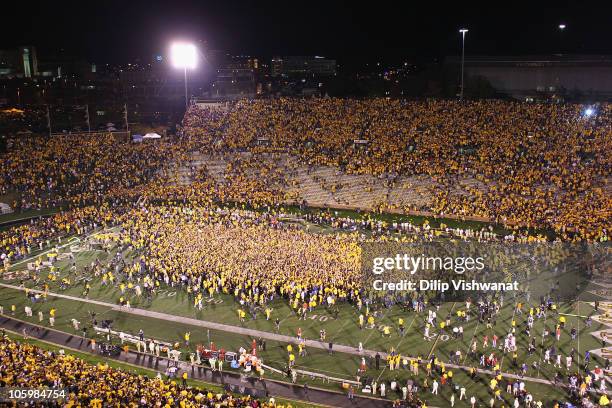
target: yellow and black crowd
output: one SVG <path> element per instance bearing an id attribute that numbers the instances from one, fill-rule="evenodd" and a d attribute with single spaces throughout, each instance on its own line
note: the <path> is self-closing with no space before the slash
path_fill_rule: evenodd
<path id="1" fill-rule="evenodd" d="M 263 401 L 246 396 L 237 396 L 222 392 L 212 391 L 179 383 L 173 380 L 145 376 L 110 367 L 107 363 L 92 364 L 71 355 L 42 349 L 26 342 L 18 342 L 5 337 L 0 340 L 0 387 L 27 388 L 50 388 L 66 390 L 66 395 L 53 406 L 102 408 L 113 407 L 159 407 L 163 408 L 178 407 L 185 408 L 208 407 L 250 407 L 254 408 L 279 407 L 283 405 Z M 39 406 L 49 406 L 50 401 Z"/>
<path id="2" fill-rule="evenodd" d="M 119 271 L 102 267 L 99 275 L 103 284 L 130 285 L 137 279 L 149 293 L 162 286 L 180 286 L 191 294 L 195 306 L 220 293 L 232 294 L 239 303 L 239 317 L 243 319 L 247 308 L 265 307 L 275 297 L 283 297 L 297 313 L 349 299 L 360 311 L 366 298 L 360 289 L 360 243 L 365 239 L 359 227 L 344 233 L 314 234 L 281 219 L 283 203 L 293 198 L 278 186 L 288 182 L 282 173 L 262 161 L 237 159 L 232 153 L 248 150 L 260 155 L 284 150 L 307 165 L 331 165 L 351 174 L 429 175 L 436 180 L 433 211 L 438 214 L 470 214 L 506 224 L 554 230 L 559 240 L 607 241 L 612 217 L 612 198 L 606 189 L 612 155 L 612 105 L 600 105 L 594 118 L 584 118 L 581 106 L 487 101 L 472 102 L 438 101 L 409 102 L 387 99 L 350 99 L 318 98 L 239 101 L 226 112 L 190 107 L 178 136 L 151 143 L 132 143 L 118 136 L 63 135 L 46 138 L 37 136 L 17 138 L 9 152 L 0 156 L 0 193 L 19 193 L 12 205 L 18 209 L 65 206 L 65 211 L 0 231 L 0 253 L 3 270 L 43 249 L 53 252 L 71 236 L 87 234 L 103 227 L 117 226 L 117 232 L 102 239 L 133 250 L 136 256 Z M 0 349 L 4 385 L 37 385 L 57 382 L 78 389 L 69 406 L 129 406 L 125 401 L 145 400 L 144 405 L 178 406 L 267 406 L 257 401 L 206 392 L 99 366 L 92 366 L 72 357 L 55 355 L 32 346 L 4 340 Z M 189 185 L 174 184 L 172 168 L 190 161 L 191 152 L 207 150 L 230 157 L 226 182 L 217 184 L 202 167 Z M 478 179 L 487 189 L 472 188 L 470 196 L 458 196 L 447 193 L 460 178 Z M 400 235 L 380 234 L 371 240 L 430 238 L 433 232 L 425 225 Z M 385 230 L 386 226 L 364 219 L 371 229 Z M 483 232 L 462 233 L 461 238 L 482 237 Z M 337 226 L 352 222 L 336 218 L 330 220 Z M 265 139 L 267 146 L 253 146 L 256 139 Z M 364 147 L 355 147 L 355 139 L 368 141 Z M 218 203 L 238 204 L 232 210 Z"/>
<path id="3" fill-rule="evenodd" d="M 209 122 L 210 110 L 193 106 L 184 118 L 184 134 L 194 140 L 201 138 L 211 142 L 211 150 L 223 151 L 266 150 L 261 146 L 253 147 L 258 140 L 265 140 L 269 151 L 283 149 L 308 164 L 335 166 L 350 174 L 429 175 L 435 180 L 432 211 L 438 214 L 479 216 L 505 224 L 554 229 L 559 235 L 575 235 L 588 240 L 606 239 L 608 235 L 611 205 L 610 193 L 606 189 L 612 154 L 612 104 L 598 105 L 596 117 L 584 117 L 585 106 L 568 104 L 536 104 L 500 101 L 479 101 L 469 102 L 434 100 L 411 102 L 384 98 L 360 100 L 354 99 L 314 98 L 241 101 L 235 104 L 221 121 L 216 115 Z M 451 195 L 450 191 L 462 178 L 472 178 L 484 184 L 486 189 L 471 187 L 468 195 Z M 355 140 L 367 141 L 366 148 L 356 146 Z M 217 126 L 211 133 L 210 124 Z"/>
<path id="4" fill-rule="evenodd" d="M 294 99 L 238 101 L 226 111 L 191 107 L 185 116 L 178 136 L 168 137 L 154 143 L 130 143 L 124 136 L 68 134 L 51 137 L 19 137 L 12 141 L 10 152 L 0 156 L 0 192 L 18 192 L 21 196 L 10 204 L 18 208 L 42 208 L 63 204 L 82 205 L 103 202 L 109 198 L 142 195 L 154 198 L 173 196 L 179 199 L 189 199 L 237 201 L 253 204 L 282 202 L 296 198 L 278 185 L 286 182 L 282 174 L 257 160 L 257 153 L 285 151 L 309 165 L 329 165 L 351 174 L 387 175 L 386 181 L 392 184 L 395 176 L 425 175 L 432 178 L 429 208 L 418 208 L 440 215 L 481 217 L 501 224 L 554 230 L 561 239 L 607 240 L 612 206 L 608 183 L 612 153 L 612 105 L 602 104 L 596 107 L 596 114 L 588 118 L 583 115 L 584 106 L 568 104 L 536 104 L 500 101 L 405 101 L 383 98 L 362 100 L 328 98 Z M 192 186 L 176 186 L 169 182 L 172 167 L 189 162 L 193 151 L 214 152 L 230 156 L 226 183 L 213 183 L 202 170 Z M 476 184 L 464 187 L 469 194 L 451 194 L 456 184 L 465 179 L 477 180 Z M 256 153 L 251 160 L 236 159 L 231 153 L 247 150 Z M 365 147 L 356 147 L 354 140 L 366 141 Z M 264 147 L 255 143 L 259 138 L 266 141 Z M 322 180 L 332 186 L 335 180 Z M 408 202 L 404 211 L 414 208 Z"/>
<path id="5" fill-rule="evenodd" d="M 237 102 L 227 112 L 191 107 L 185 116 L 181 134 L 156 143 L 132 143 L 113 135 L 92 138 L 81 135 L 64 135 L 51 138 L 29 137 L 16 140 L 14 148 L 0 157 L 5 172 L 0 184 L 3 189 L 21 192 L 19 207 L 46 207 L 62 202 L 70 207 L 54 216 L 0 231 L 1 255 L 4 269 L 38 249 L 57 247 L 60 237 L 86 233 L 101 226 L 122 226 L 119 241 L 138 250 L 140 261 L 129 267 L 155 285 L 181 285 L 204 292 L 229 292 L 248 303 L 263 304 L 273 295 L 291 299 L 295 309 L 305 301 L 328 305 L 338 299 L 355 299 L 359 289 L 359 232 L 366 222 L 371 229 L 384 230 L 385 223 L 331 219 L 332 225 L 349 224 L 355 232 L 329 235 L 311 234 L 277 220 L 287 195 L 269 185 L 286 183 L 283 175 L 255 160 L 231 159 L 226 183 L 215 183 L 201 168 L 190 185 L 169 184 L 170 168 L 182 160 L 189 161 L 189 152 L 206 148 L 231 156 L 232 151 L 250 149 L 264 153 L 266 147 L 252 145 L 253 137 L 267 136 L 272 150 L 284 147 L 308 163 L 339 165 L 347 172 L 377 174 L 390 172 L 432 175 L 441 179 L 468 173 L 488 181 L 495 192 L 474 192 L 471 204 L 491 205 L 508 216 L 513 211 L 531 226 L 554 227 L 560 239 L 607 240 L 612 203 L 599 183 L 606 177 L 610 158 L 610 105 L 600 105 L 595 120 L 581 117 L 581 106 L 531 104 L 493 101 L 471 102 L 441 101 L 409 102 L 386 99 L 353 100 L 349 99 L 317 98 L 308 100 L 288 99 Z M 216 205 L 220 202 L 266 206 L 260 216 L 243 209 L 224 213 Z M 426 225 L 391 239 L 412 240 L 414 235 L 432 236 Z M 355 133 L 371 142 L 367 151 L 348 146 Z M 475 149 L 472 155 L 457 154 L 457 145 Z M 471 233 L 460 231 L 460 238 L 474 237 Z M 405 149 L 404 142 L 411 144 L 417 150 Z M 375 239 L 387 239 L 384 233 Z"/>
<path id="6" fill-rule="evenodd" d="M 109 134 L 103 137 L 87 137 L 83 135 L 75 134 L 50 137 L 20 137 L 15 139 L 14 144 L 9 153 L 0 156 L 0 164 L 3 170 L 0 180 L 0 190 L 18 192 L 21 196 L 21 202 L 9 203 L 18 208 L 42 208 L 53 207 L 63 204 L 81 205 L 102 202 L 104 197 L 116 190 L 128 189 L 144 183 L 151 178 L 156 170 L 167 157 L 166 149 L 171 149 L 169 144 L 164 148 L 158 149 L 149 144 L 130 144 L 120 137 Z"/>
<path id="7" fill-rule="evenodd" d="M 141 255 L 140 261 L 133 265 L 134 274 L 149 276 L 153 285 L 165 284 L 174 286 L 183 285 L 198 299 L 222 293 L 230 293 L 243 303 L 263 305 L 276 296 L 289 299 L 297 306 L 301 307 L 307 293 L 311 294 L 314 289 L 318 293 L 309 300 L 318 304 L 329 304 L 328 299 L 347 299 L 359 291 L 360 263 L 360 249 L 356 237 L 352 234 L 312 234 L 290 224 L 275 222 L 273 217 L 244 210 L 228 212 L 199 207 L 194 208 L 159 206 L 143 209 L 137 209 L 126 214 L 126 221 L 122 224 L 125 232 L 116 238 L 124 245 L 132 245 Z"/>

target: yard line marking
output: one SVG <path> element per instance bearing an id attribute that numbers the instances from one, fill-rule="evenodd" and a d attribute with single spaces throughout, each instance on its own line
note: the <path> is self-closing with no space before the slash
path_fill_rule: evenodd
<path id="1" fill-rule="evenodd" d="M 278 328 L 279 328 L 277 332 L 276 331 L 276 324 L 274 328 L 274 329 L 277 334 L 279 334 L 283 331 L 282 324 L 285 321 L 293 315 L 294 315 L 294 311 L 290 310 L 287 316 L 279 321 Z M 295 339 L 297 339 L 297 335 L 294 335 Z M 291 334 L 289 334 L 287 335 L 291 336 Z"/>
<path id="2" fill-rule="evenodd" d="M 279 327 L 281 323 L 285 321 L 290 317 L 295 314 L 294 313 L 292 310 L 290 310 L 286 317 L 285 317 L 279 321 Z"/>
<path id="3" fill-rule="evenodd" d="M 42 256 L 51 252 L 55 250 L 55 248 L 52 248 L 43 252 L 42 252 L 30 257 L 17 262 L 16 262 L 10 266 L 14 266 L 19 265 L 25 262 L 28 262 L 38 257 Z M 81 240 L 77 237 L 71 237 L 66 244 L 60 245 L 62 246 L 57 247 L 58 249 L 62 249 L 67 246 L 79 241 Z"/>
<path id="4" fill-rule="evenodd" d="M 408 334 L 409 329 L 411 328 L 413 324 L 416 320 L 418 315 L 419 314 L 415 312 L 415 315 L 411 322 L 406 328 L 404 332 L 404 336 L 402 336 L 399 342 L 394 349 L 399 350 L 399 347 L 401 344 L 405 339 Z"/>
<path id="5" fill-rule="evenodd" d="M 371 328 L 372 331 L 366 338 L 363 343 L 366 344 L 374 333 L 379 331 L 378 330 L 376 325 L 376 321 L 375 324 L 375 326 L 372 330 Z M 390 311 L 392 309 L 388 308 L 387 308 L 383 314 L 380 319 L 380 321 L 381 323 Z M 367 324 L 367 322 L 368 321 L 364 322 L 364 327 L 366 322 Z M 366 320 L 365 318 L 364 316 L 364 320 Z"/>
<path id="6" fill-rule="evenodd" d="M 510 326 L 512 329 L 512 321 L 514 321 L 517 309 L 517 305 L 518 303 L 516 301 L 517 297 L 515 295 L 514 300 L 515 300 L 513 313 L 510 322 Z M 499 367 L 501 371 L 502 370 L 503 364 L 505 358 L 505 354 L 504 354 L 501 359 L 499 363 Z M 518 341 L 516 347 L 518 350 Z M 525 306 L 525 304 L 522 305 Z"/>
<path id="7" fill-rule="evenodd" d="M 473 335 L 467 346 L 467 350 L 463 358 L 463 363 L 465 363 L 465 361 L 467 358 L 471 350 L 471 346 L 473 343 L 476 337 L 477 331 L 480 323 L 480 319 L 478 319 L 474 331 Z"/>
<path id="8" fill-rule="evenodd" d="M 440 330 L 432 347 L 428 355 L 427 359 L 430 359 L 441 336 L 442 335 L 441 330 Z M 452 312 L 457 302 L 453 302 L 453 304 L 450 309 L 448 313 L 452 316 Z"/>
<path id="9" fill-rule="evenodd" d="M 344 322 L 332 336 L 330 336 L 332 342 L 337 338 L 339 334 L 341 334 L 343 330 L 346 325 L 352 322 L 352 316 L 347 317 Z M 349 316 L 351 313 L 352 312 L 349 312 Z"/>
<path id="10" fill-rule="evenodd" d="M 382 375 L 386 370 L 387 369 L 386 366 L 384 366 L 382 371 L 380 373 L 376 379 L 376 381 L 377 383 L 380 379 Z"/>
<path id="11" fill-rule="evenodd" d="M 585 318 L 585 320 L 588 316 L 579 315 L 575 314 L 562 313 L 558 313 L 559 315 L 566 316 L 576 317 Z"/>

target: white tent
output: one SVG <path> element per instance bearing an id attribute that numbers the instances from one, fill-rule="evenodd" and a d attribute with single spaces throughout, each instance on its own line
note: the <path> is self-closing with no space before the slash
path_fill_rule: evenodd
<path id="1" fill-rule="evenodd" d="M 159 134 L 155 133 L 148 133 L 143 136 L 143 139 L 159 139 L 162 137 Z"/>

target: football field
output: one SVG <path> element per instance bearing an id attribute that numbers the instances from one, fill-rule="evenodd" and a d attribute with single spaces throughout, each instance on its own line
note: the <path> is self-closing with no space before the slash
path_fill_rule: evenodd
<path id="1" fill-rule="evenodd" d="M 522 332 L 527 313 L 515 314 L 514 300 L 508 296 L 494 324 L 489 329 L 475 317 L 461 324 L 464 328 L 464 338 L 454 338 L 453 333 L 432 329 L 426 339 L 424 331 L 427 313 L 416 313 L 397 306 L 375 310 L 375 327 L 359 329 L 358 321 L 359 311 L 352 304 L 340 303 L 334 311 L 319 305 L 300 320 L 283 298 L 273 301 L 271 320 L 266 320 L 263 310 L 247 314 L 247 320 L 241 323 L 237 313 L 239 305 L 230 294 L 221 293 L 205 299 L 203 310 L 198 310 L 183 287 L 161 287 L 150 300 L 127 290 L 123 295 L 117 284 L 102 284 L 101 279 L 85 271 L 97 258 L 103 265 L 116 256 L 117 246 L 104 249 L 97 244 L 95 235 L 64 238 L 55 265 L 59 270 L 59 278 L 49 286 L 50 294 L 45 302 L 31 303 L 20 289 L 0 288 L 0 303 L 7 315 L 15 304 L 15 318 L 38 322 L 37 314 L 40 309 L 44 315 L 43 325 L 48 325 L 49 309 L 56 308 L 56 329 L 76 334 L 71 322 L 73 318 L 85 324 L 90 322 L 91 312 L 95 312 L 98 320 L 111 320 L 113 330 L 136 334 L 141 328 L 146 336 L 167 342 L 182 342 L 185 332 L 191 332 L 191 345 L 181 349 L 185 352 L 194 351 L 197 344 L 213 343 L 228 350 L 249 349 L 254 338 L 266 339 L 266 350 L 258 352 L 265 364 L 283 371 L 287 363 L 287 346 L 290 340 L 296 348 L 298 329 L 307 340 L 319 340 L 321 329 L 326 331 L 325 343 L 320 347 L 309 347 L 306 357 L 296 356 L 296 368 L 334 378 L 354 380 L 361 362 L 360 343 L 365 355 L 378 352 L 384 355 L 394 350 L 403 356 L 427 358 L 434 355 L 446 364 L 451 354 L 460 349 L 462 355 L 458 366 L 480 368 L 478 357 L 467 354 L 473 341 L 478 342 L 478 356 L 483 351 L 483 337 L 497 335 L 500 339 L 497 346 L 503 345 L 502 338 L 511 330 L 513 319 L 517 325 L 518 361 L 529 364 L 527 376 L 537 382 L 528 388 L 536 395 L 563 395 L 563 391 L 539 381 L 553 378 L 555 372 L 551 364 L 532 365 L 541 360 L 544 347 L 554 345 L 560 353 L 567 356 L 574 348 L 580 356 L 586 351 L 601 347 L 601 342 L 589 333 L 603 329 L 595 320 L 590 327 L 585 327 L 585 318 L 595 313 L 593 306 L 585 302 L 562 303 L 556 313 L 551 312 L 544 318 L 536 319 L 532 333 L 538 347 L 530 356 L 527 352 L 530 338 Z M 487 387 L 490 376 L 481 372 L 476 380 L 470 379 L 462 368 L 455 368 L 454 382 L 463 386 L 484 402 L 490 397 Z M 383 359 L 378 370 L 372 358 L 367 357 L 368 367 L 365 375 L 374 379 L 404 381 L 413 377 L 408 369 L 388 370 Z M 28 264 L 37 258 L 45 259 L 48 248 L 26 260 L 18 262 L 3 276 L 2 283 L 18 286 L 26 276 Z M 436 313 L 441 320 L 450 314 L 452 322 L 456 322 L 455 310 L 465 309 L 465 303 L 442 303 Z M 116 305 L 122 296 L 130 300 L 132 309 L 163 314 L 165 318 L 133 313 Z M 560 316 L 565 316 L 566 324 L 559 342 L 552 336 L 542 336 L 545 330 L 552 334 Z M 509 375 L 517 374 L 520 368 L 513 365 L 509 353 L 501 362 L 501 370 Z M 444 406 L 451 393 L 444 386 L 441 394 L 427 399 L 432 405 Z M 298 380 L 315 386 L 339 389 L 339 385 L 305 377 Z M 343 351 L 328 355 L 326 344 L 331 341 L 337 348 L 344 345 Z M 121 253 L 126 261 L 136 258 L 137 253 L 127 250 Z M 33 305 L 33 318 L 25 318 L 24 309 L 25 305 Z M 23 280 L 24 287 L 42 289 L 33 280 Z M 486 354 L 494 353 L 503 357 L 502 349 L 492 349 L 490 339 Z M 206 327 L 206 322 L 223 324 L 223 330 Z M 398 329 L 398 321 L 401 317 L 406 328 L 403 337 Z M 83 295 L 86 281 L 92 286 L 86 299 Z M 73 254 L 78 272 L 71 271 L 72 260 L 68 253 Z M 390 336 L 383 335 L 383 326 L 391 327 Z M 574 340 L 569 334 L 573 327 L 579 332 Z M 191 320 L 182 321 L 180 317 L 199 321 L 203 324 L 190 324 Z M 595 357 L 591 366 L 604 364 Z M 71 279 L 68 285 L 60 284 L 62 278 Z M 274 321 L 279 318 L 280 330 L 276 330 Z M 424 370 L 419 375 L 419 382 L 425 378 Z M 266 373 L 271 377 L 284 378 L 274 373 Z M 111 234 L 113 229 L 96 233 Z"/>

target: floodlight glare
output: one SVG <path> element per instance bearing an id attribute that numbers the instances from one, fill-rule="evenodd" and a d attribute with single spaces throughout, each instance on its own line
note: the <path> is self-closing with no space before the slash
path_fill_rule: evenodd
<path id="1" fill-rule="evenodd" d="M 587 117 L 589 117 L 593 115 L 594 113 L 594 109 L 592 108 L 587 108 L 586 110 L 585 108 L 584 115 Z"/>
<path id="2" fill-rule="evenodd" d="M 197 62 L 197 50 L 194 44 L 186 43 L 182 43 L 178 42 L 171 45 L 170 52 L 170 56 L 173 66 L 184 70 L 185 96 L 185 103 L 186 109 L 188 109 L 189 101 L 187 78 L 187 70 L 196 68 Z"/>
<path id="3" fill-rule="evenodd" d="M 468 32 L 468 29 L 463 28 L 458 31 L 463 34 L 464 34 Z"/>
<path id="4" fill-rule="evenodd" d="M 557 27 L 559 27 L 559 29 L 563 30 L 567 27 L 566 26 L 565 24 L 561 24 Z"/>
<path id="5" fill-rule="evenodd" d="M 177 68 L 192 69 L 196 68 L 197 62 L 197 51 L 195 45 L 187 43 L 174 43 L 171 47 L 171 58 L 173 66 Z"/>

